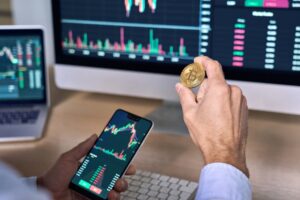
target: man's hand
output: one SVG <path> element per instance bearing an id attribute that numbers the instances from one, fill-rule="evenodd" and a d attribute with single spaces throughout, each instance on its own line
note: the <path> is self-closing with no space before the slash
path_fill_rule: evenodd
<path id="1" fill-rule="evenodd" d="M 80 159 L 85 156 L 92 147 L 97 139 L 97 135 L 93 135 L 85 141 L 80 144 L 69 151 L 61 155 L 57 162 L 55 164 L 46 174 L 41 177 L 39 177 L 37 181 L 39 186 L 43 187 L 50 191 L 52 195 L 55 200 L 80 200 L 85 198 L 75 192 L 70 190 L 68 186 L 73 176 L 78 168 L 80 164 Z M 119 179 L 116 183 L 114 190 L 111 191 L 108 196 L 108 199 L 111 200 L 120 199 L 120 192 L 125 191 L 128 187 L 127 182 L 123 179 Z M 135 174 L 135 168 L 131 165 L 128 169 L 126 173 L 127 175 L 131 175 Z"/>
<path id="2" fill-rule="evenodd" d="M 185 123 L 190 133 L 190 135 L 194 143 L 199 147 L 203 154 L 205 163 L 207 164 L 216 162 L 220 162 L 230 164 L 236 167 L 249 176 L 249 172 L 247 168 L 245 154 L 248 126 L 248 112 L 246 99 L 243 95 L 241 89 L 236 86 L 231 86 L 226 83 L 221 66 L 218 62 L 204 56 L 202 57 L 195 58 L 195 62 L 202 63 L 206 70 L 207 78 L 200 87 L 197 96 L 189 89 L 178 83 L 176 89 L 179 95 Z"/>

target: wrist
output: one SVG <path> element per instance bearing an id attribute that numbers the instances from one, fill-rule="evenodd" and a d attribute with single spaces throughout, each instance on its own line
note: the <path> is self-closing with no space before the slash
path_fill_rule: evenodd
<path id="1" fill-rule="evenodd" d="M 53 199 L 62 199 L 64 198 L 59 198 L 57 194 L 52 190 L 51 191 L 51 187 L 48 187 L 45 183 L 45 179 L 42 175 L 41 177 L 38 177 L 37 180 L 37 186 L 47 190 L 47 191 L 51 193 Z"/>
<path id="2" fill-rule="evenodd" d="M 214 156 L 204 156 L 204 158 L 205 164 L 218 163 L 224 163 L 229 164 L 240 170 L 242 172 L 249 178 L 249 171 L 247 166 L 246 163 L 245 159 L 236 158 L 234 155 L 233 157 L 231 153 L 229 156 L 222 155 Z"/>

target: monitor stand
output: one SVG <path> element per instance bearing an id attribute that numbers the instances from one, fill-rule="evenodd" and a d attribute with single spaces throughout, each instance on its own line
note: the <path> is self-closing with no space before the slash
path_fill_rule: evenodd
<path id="1" fill-rule="evenodd" d="M 160 107 L 159 107 L 151 113 L 146 116 L 146 117 L 150 119 L 154 122 L 154 126 L 153 131 L 159 133 L 184 134 L 184 135 L 188 134 L 187 128 L 186 127 L 183 121 L 181 105 L 177 102 L 174 102 L 164 101 Z"/>

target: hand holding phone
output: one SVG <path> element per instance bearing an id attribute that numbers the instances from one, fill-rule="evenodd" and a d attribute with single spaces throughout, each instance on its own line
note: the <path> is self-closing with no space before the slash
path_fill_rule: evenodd
<path id="1" fill-rule="evenodd" d="M 107 199 L 107 196 L 114 186 L 116 182 L 124 173 L 138 150 L 142 144 L 153 125 L 151 121 L 120 109 L 114 113 L 114 114 L 104 129 L 93 147 L 89 152 L 72 179 L 70 184 L 70 188 L 92 199 L 101 200 Z"/>

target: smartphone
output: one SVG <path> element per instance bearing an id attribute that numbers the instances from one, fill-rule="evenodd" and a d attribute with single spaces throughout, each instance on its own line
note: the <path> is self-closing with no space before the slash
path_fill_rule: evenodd
<path id="1" fill-rule="evenodd" d="M 147 119 L 138 116 L 120 109 L 118 109 L 113 115 L 97 140 L 92 148 L 87 155 L 71 180 L 69 187 L 81 194 L 92 199 L 99 200 L 105 200 L 108 198 L 108 194 L 113 188 L 116 182 L 125 172 L 150 131 L 153 126 L 153 122 Z"/>

